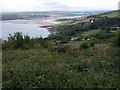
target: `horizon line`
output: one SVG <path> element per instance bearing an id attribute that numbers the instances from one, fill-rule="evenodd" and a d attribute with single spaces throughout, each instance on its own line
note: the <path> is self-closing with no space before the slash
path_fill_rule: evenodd
<path id="1" fill-rule="evenodd" d="M 51 10 L 45 11 L 8 11 L 0 12 L 1 13 L 19 13 L 32 12 L 90 12 L 95 11 L 93 12 L 98 11 L 98 12 L 101 11 L 116 11 L 116 9 L 114 10 L 78 10 L 74 11 L 76 10 L 71 11 L 61 10 L 53 10 L 49 11 Z M 117 10 L 118 10 L 118 9 L 117 8 Z"/>

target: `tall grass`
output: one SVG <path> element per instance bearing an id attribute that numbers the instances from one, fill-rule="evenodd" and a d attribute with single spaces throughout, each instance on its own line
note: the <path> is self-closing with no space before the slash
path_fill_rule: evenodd
<path id="1" fill-rule="evenodd" d="M 2 69 L 3 79 L 2 84 L 3 82 L 3 88 L 21 88 L 25 89 L 34 88 L 120 88 L 120 84 L 119 86 L 120 81 L 119 76 L 120 70 L 119 65 L 120 63 L 118 55 L 119 55 L 119 50 L 117 47 L 113 47 L 110 42 L 108 43 L 96 44 L 92 41 L 88 41 L 82 42 L 87 45 L 87 49 L 84 44 L 82 47 L 83 47 L 81 50 L 80 46 L 82 43 L 79 46 L 74 48 L 74 42 L 70 43 L 62 43 L 55 44 L 50 40 L 45 40 L 42 38 L 34 38 L 30 39 L 28 35 L 23 37 L 21 33 L 17 33 L 13 36 L 10 36 L 8 40 L 2 44 L 4 48 L 3 52 Z M 79 41 L 74 41 L 79 43 L 81 42 Z"/>
<path id="2" fill-rule="evenodd" d="M 72 49 L 66 52 L 58 52 L 54 51 L 54 52 L 45 48 L 26 50 L 4 50 L 3 53 L 3 88 L 12 88 L 16 87 L 25 88 L 75 88 L 119 88 L 119 69 L 118 64 L 119 66 L 117 54 L 118 50 L 116 48 L 110 47 L 107 49 L 100 50 L 102 49 L 95 47 L 94 48 L 84 49 L 82 50 L 78 49 L 74 50 Z"/>

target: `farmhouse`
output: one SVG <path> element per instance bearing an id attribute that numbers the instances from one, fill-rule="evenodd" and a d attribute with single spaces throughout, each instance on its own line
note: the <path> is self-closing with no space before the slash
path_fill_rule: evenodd
<path id="1" fill-rule="evenodd" d="M 72 37 L 71 40 L 73 41 L 78 39 L 78 37 Z"/>

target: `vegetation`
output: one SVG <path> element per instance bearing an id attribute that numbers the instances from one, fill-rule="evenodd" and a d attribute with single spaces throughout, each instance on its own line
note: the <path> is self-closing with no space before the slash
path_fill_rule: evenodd
<path id="1" fill-rule="evenodd" d="M 61 12 L 63 11 L 59 12 L 51 11 L 49 12 L 22 12 L 18 13 L 20 12 L 16 13 L 0 13 L 0 17 L 2 17 L 1 20 L 12 20 L 25 19 L 38 19 L 50 17 L 60 17 L 63 16 L 61 17 L 66 16 L 78 16 L 83 15 L 87 16 L 92 14 L 88 12 L 80 13 L 82 12 L 63 12 L 65 11 Z"/>
<path id="2" fill-rule="evenodd" d="M 90 47 L 94 47 L 95 43 L 92 41 L 85 41 L 81 43 L 80 46 L 80 47 L 85 49 Z"/>
<path id="3" fill-rule="evenodd" d="M 71 23 L 73 23 L 82 19 L 81 17 L 79 18 L 69 18 L 57 19 L 56 21 L 66 22 Z"/>
<path id="4" fill-rule="evenodd" d="M 30 19 L 39 18 L 43 18 L 50 17 L 48 15 L 44 15 L 34 14 L 29 14 L 19 13 L 21 14 L 17 13 L 12 13 L 6 14 L 7 13 L 0 15 L 2 18 L 1 20 L 12 20 L 25 19 Z"/>
<path id="5" fill-rule="evenodd" d="M 119 47 L 120 47 L 120 31 L 118 31 L 117 36 L 113 38 L 113 45 Z"/>
<path id="6" fill-rule="evenodd" d="M 93 22 L 91 24 L 90 20 L 89 22 L 82 22 L 70 24 L 64 24 L 53 26 L 51 27 L 54 29 L 60 31 L 56 34 L 57 35 L 50 37 L 58 40 L 63 40 L 67 38 L 69 40 L 71 37 L 76 36 L 78 37 L 81 36 L 81 32 L 82 33 L 86 32 L 88 34 L 88 32 L 96 32 L 94 36 L 95 38 L 100 39 L 104 39 L 116 36 L 114 35 L 115 34 L 110 32 L 114 31 L 119 29 L 117 28 L 119 24 L 120 18 L 116 18 L 118 17 L 114 18 L 103 18 L 97 19 Z M 90 35 L 89 35 L 90 37 L 94 37 Z M 85 36 L 87 35 L 82 35 L 84 36 Z"/>
<path id="7" fill-rule="evenodd" d="M 106 17 L 104 16 L 111 17 L 118 17 L 118 16 L 120 12 L 120 10 L 116 11 L 114 11 L 101 14 L 102 17 Z"/>
<path id="8" fill-rule="evenodd" d="M 119 76 L 120 70 L 119 64 L 120 66 L 119 54 L 120 54 L 119 50 L 120 46 L 120 30 L 118 29 L 113 30 L 112 27 L 116 27 L 117 23 L 116 18 L 100 18 L 102 19 L 98 19 L 94 22 L 87 22 L 81 23 L 77 21 L 77 23 L 71 24 L 58 25 L 52 26 L 57 32 L 55 35 L 52 35 L 46 38 L 39 37 L 37 38 L 30 38 L 29 35 L 22 35 L 24 34 L 18 32 L 13 35 L 9 36 L 7 41 L 3 41 L 2 47 L 3 51 L 2 62 L 3 63 L 2 67 L 3 79 L 3 88 L 21 88 L 25 89 L 34 88 L 120 88 L 120 80 Z M 76 40 L 71 40 L 72 37 L 78 37 L 78 39 Z M 107 27 L 111 29 L 101 29 L 101 27 Z M 95 27 L 95 23 L 98 26 L 93 28 L 93 24 Z"/>

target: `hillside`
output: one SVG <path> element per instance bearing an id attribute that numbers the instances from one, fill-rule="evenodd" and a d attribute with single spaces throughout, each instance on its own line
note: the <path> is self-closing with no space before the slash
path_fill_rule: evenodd
<path id="1" fill-rule="evenodd" d="M 59 17 L 70 16 L 74 16 L 87 15 L 92 15 L 90 13 L 86 13 L 76 12 L 54 12 L 50 11 L 52 12 L 25 12 L 11 13 L 4 13 L 0 14 L 0 17 L 2 17 L 2 20 L 11 20 L 24 19 L 38 19 L 52 17 Z"/>
<path id="2" fill-rule="evenodd" d="M 120 66 L 120 61 L 118 58 L 119 54 L 120 54 L 119 50 L 120 46 L 120 28 L 117 27 L 119 18 L 115 17 L 110 18 L 101 17 L 97 18 L 92 16 L 85 19 L 71 22 L 51 26 L 53 30 L 57 30 L 55 35 L 51 35 L 46 38 L 39 37 L 31 39 L 29 35 L 22 35 L 24 34 L 18 32 L 13 35 L 8 36 L 8 41 L 4 41 L 2 45 L 3 53 L 2 59 L 3 66 L 2 64 L 3 82 L 3 88 L 22 88 L 26 89 L 33 88 L 120 88 L 120 84 L 119 86 L 120 80 L 120 69 L 119 64 Z M 92 23 L 90 20 L 85 20 L 87 19 L 91 19 L 91 17 L 95 19 Z"/>
<path id="3" fill-rule="evenodd" d="M 49 15 L 42 14 L 32 13 L 4 13 L 0 15 L 2 18 L 1 20 L 11 20 L 24 19 L 33 19 L 37 18 L 37 19 L 49 17 Z"/>
<path id="4" fill-rule="evenodd" d="M 101 17 L 106 17 L 104 16 L 111 17 L 120 17 L 119 14 L 120 16 L 120 10 L 116 10 L 116 11 L 107 12 L 107 13 L 100 14 Z"/>
<path id="5" fill-rule="evenodd" d="M 120 14 L 120 10 L 115 10 L 117 11 L 111 11 L 99 14 L 99 13 L 94 14 L 86 17 L 81 18 L 77 18 L 69 19 L 70 18 L 59 19 L 56 21 L 60 21 L 67 22 L 65 21 L 70 22 L 69 24 L 73 25 L 85 22 L 90 22 L 90 20 L 97 20 L 103 18 L 116 18 L 114 17 L 119 18 L 120 17 L 119 14 Z"/>
<path id="6" fill-rule="evenodd" d="M 119 17 L 120 11 L 120 10 L 113 10 L 115 11 L 111 11 L 103 13 L 97 15 L 89 16 L 91 17 L 95 17 L 93 16 L 97 17 L 95 16 L 104 17 L 111 17 L 109 18 L 115 17 Z"/>

